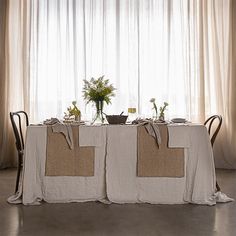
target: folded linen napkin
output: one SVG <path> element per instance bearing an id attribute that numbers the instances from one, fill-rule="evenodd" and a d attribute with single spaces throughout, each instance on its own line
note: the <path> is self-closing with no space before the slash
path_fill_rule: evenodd
<path id="1" fill-rule="evenodd" d="M 71 149 L 73 150 L 74 148 L 73 135 L 71 126 L 67 124 L 57 123 L 53 125 L 52 126 L 52 131 L 58 133 L 62 133 L 66 139 L 68 144 L 70 148 Z"/>
<path id="2" fill-rule="evenodd" d="M 144 126 L 149 135 L 150 135 L 155 138 L 158 148 L 161 143 L 161 138 L 160 131 L 158 125 L 150 122 L 149 122 L 144 125 Z"/>
<path id="3" fill-rule="evenodd" d="M 136 120 L 131 123 L 136 124 L 144 126 L 149 135 L 150 135 L 155 138 L 157 146 L 158 146 L 158 148 L 161 143 L 161 136 L 160 131 L 158 125 L 149 120 L 148 120 L 138 119 L 140 120 Z"/>
<path id="4" fill-rule="evenodd" d="M 68 144 L 70 148 L 71 149 L 73 150 L 74 148 L 73 135 L 71 126 L 68 124 L 64 124 L 60 122 L 57 118 L 50 118 L 52 119 L 48 119 L 43 122 L 46 125 L 52 125 L 52 131 L 58 133 L 62 133 L 66 139 Z"/>
<path id="5" fill-rule="evenodd" d="M 178 124 L 171 124 L 167 125 L 169 136 L 168 145 L 170 148 L 179 147 L 189 148 L 190 146 L 190 134 L 191 128 L 189 125 L 185 125 L 181 123 L 180 125 Z"/>
<path id="6" fill-rule="evenodd" d="M 51 119 L 46 119 L 43 123 L 43 124 L 48 125 L 53 125 L 57 123 L 62 123 L 56 118 L 49 118 Z"/>

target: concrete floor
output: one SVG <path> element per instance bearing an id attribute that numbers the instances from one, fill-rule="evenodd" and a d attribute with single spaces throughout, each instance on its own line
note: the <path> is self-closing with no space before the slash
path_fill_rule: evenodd
<path id="1" fill-rule="evenodd" d="M 161 205 L 139 204 L 127 204 L 121 205 L 115 204 L 107 205 L 95 202 L 87 203 L 51 204 L 44 203 L 40 206 L 34 206 L 12 205 L 6 203 L 6 198 L 12 194 L 14 188 L 15 174 L 14 169 L 0 171 L 0 236 L 14 236 L 18 235 L 31 236 L 38 236 L 85 235 L 109 235 L 130 236 L 135 235 L 146 236 L 157 235 L 192 236 L 190 235 L 209 236 L 215 235 L 224 236 L 236 236 L 236 202 L 221 204 L 211 207 L 188 204 L 184 205 Z M 218 181 L 224 192 L 236 199 L 236 171 L 217 170 Z"/>

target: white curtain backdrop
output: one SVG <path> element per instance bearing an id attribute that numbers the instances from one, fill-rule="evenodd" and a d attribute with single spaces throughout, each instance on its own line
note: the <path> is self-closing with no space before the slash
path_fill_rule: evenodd
<path id="1" fill-rule="evenodd" d="M 157 100 L 158 107 L 166 101 L 170 104 L 167 114 L 167 118 L 179 116 L 194 120 L 198 119 L 201 115 L 199 99 L 199 67 L 197 63 L 191 63 L 198 61 L 198 45 L 194 45 L 197 35 L 195 21 L 196 8 L 189 11 L 190 2 L 186 0 L 176 1 L 156 0 L 84 0 L 59 0 L 32 0 L 31 31 L 31 87 L 30 94 L 31 110 L 30 115 L 33 120 L 42 120 L 49 117 L 62 117 L 66 108 L 72 100 L 76 100 L 82 110 L 83 119 L 91 118 L 91 106 L 86 107 L 82 97 L 83 80 L 103 75 L 111 81 L 117 89 L 116 96 L 104 111 L 110 114 L 116 114 L 122 111 L 127 112 L 127 107 L 137 107 L 139 115 L 152 116 L 152 106 L 149 100 L 154 96 Z"/>
<path id="2" fill-rule="evenodd" d="M 235 37 L 236 1 L 232 0 L 84 0 L 9 0 L 9 19 L 13 18 L 17 8 L 24 6 L 15 2 L 27 3 L 27 14 L 23 14 L 23 10 L 17 12 L 21 13 L 22 19 L 27 15 L 31 24 L 21 25 L 14 32 L 14 21 L 9 21 L 10 36 L 13 40 L 17 31 L 26 37 L 23 45 L 27 46 L 27 51 L 16 54 L 17 61 L 12 57 L 11 83 L 19 84 L 22 78 L 24 82 L 23 108 L 29 108 L 30 122 L 37 122 L 52 117 L 62 118 L 66 108 L 73 100 L 77 101 L 82 111 L 82 119 L 91 119 L 93 108 L 89 105 L 85 106 L 82 96 L 83 79 L 105 75 L 116 88 L 116 97 L 112 100 L 112 104 L 105 107 L 105 112 L 109 114 L 117 114 L 124 110 L 126 114 L 128 107 L 136 107 L 140 116 L 152 116 L 150 98 L 155 97 L 159 107 L 165 100 L 170 104 L 165 118 L 184 117 L 190 120 L 203 122 L 207 117 L 213 114 L 219 114 L 223 116 L 223 125 L 215 146 L 216 167 L 236 168 L 236 129 L 235 125 L 236 111 L 234 104 L 235 98 L 235 64 L 236 52 Z M 17 73 L 17 64 L 29 69 L 29 77 L 27 69 L 23 74 Z"/>

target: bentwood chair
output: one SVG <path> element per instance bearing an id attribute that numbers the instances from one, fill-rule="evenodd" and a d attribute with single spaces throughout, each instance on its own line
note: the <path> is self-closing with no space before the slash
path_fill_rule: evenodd
<path id="1" fill-rule="evenodd" d="M 17 192 L 18 191 L 20 176 L 23 165 L 24 146 L 23 128 L 28 126 L 29 124 L 28 116 L 26 112 L 22 111 L 19 111 L 15 112 L 10 112 L 10 118 L 14 134 L 15 138 L 16 150 L 17 148 L 18 156 L 17 174 L 16 181 L 15 192 Z"/>
<path id="2" fill-rule="evenodd" d="M 217 134 L 218 134 L 222 124 L 222 117 L 219 115 L 214 115 L 210 117 L 204 122 L 204 125 L 208 128 L 208 132 L 210 136 L 211 140 L 211 143 L 212 147 L 213 147 L 215 140 L 217 136 Z M 216 187 L 217 191 L 220 191 L 221 190 L 216 180 Z"/>

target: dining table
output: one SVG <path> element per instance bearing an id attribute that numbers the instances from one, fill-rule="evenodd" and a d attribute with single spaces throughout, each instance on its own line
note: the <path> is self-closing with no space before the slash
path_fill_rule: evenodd
<path id="1" fill-rule="evenodd" d="M 105 203 L 116 203 L 120 204 L 129 203 L 174 204 L 184 204 L 188 203 L 214 205 L 217 201 L 215 194 L 216 179 L 213 152 L 208 131 L 203 124 L 189 123 L 174 123 L 156 124 L 161 131 L 159 143 L 150 135 L 142 124 L 94 125 L 66 124 L 73 132 L 73 141 L 59 131 L 55 133 L 50 125 L 31 125 L 27 127 L 25 145 L 24 162 L 19 191 L 8 199 L 9 202 L 22 203 L 26 205 L 39 205 L 43 201 L 50 203 L 85 202 L 90 201 L 99 201 Z M 155 159 L 158 154 L 160 159 Z"/>

